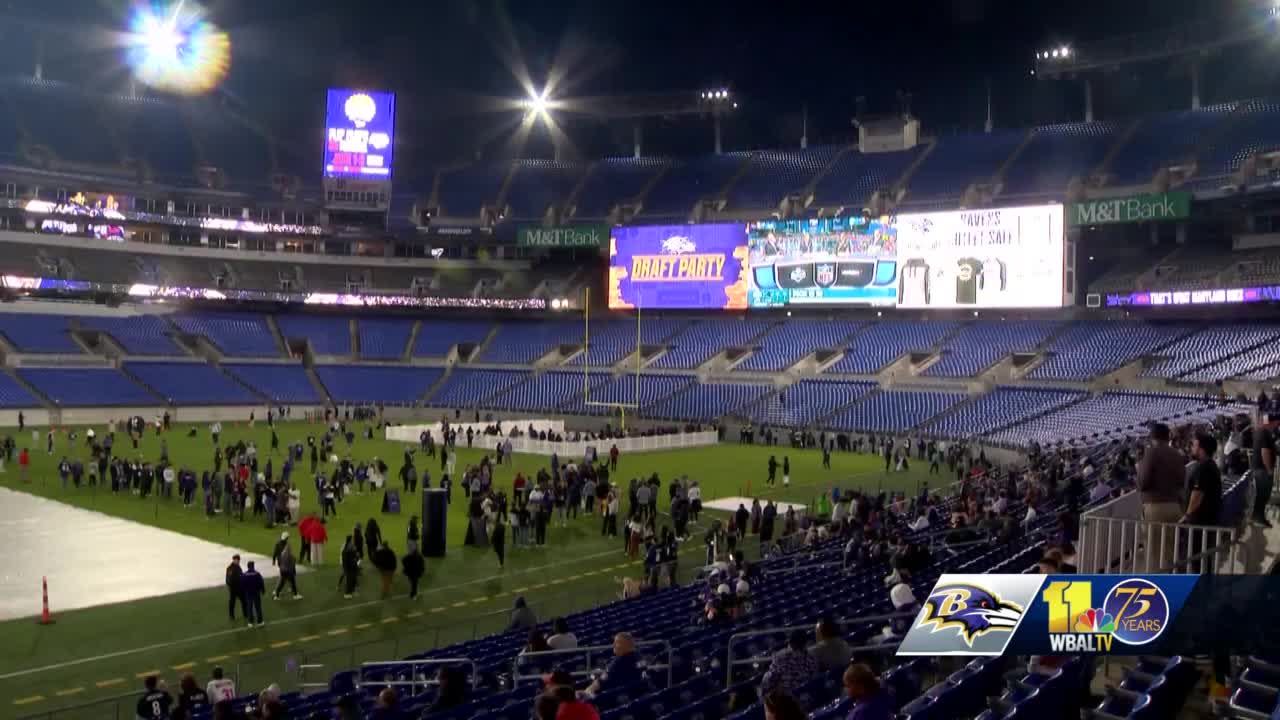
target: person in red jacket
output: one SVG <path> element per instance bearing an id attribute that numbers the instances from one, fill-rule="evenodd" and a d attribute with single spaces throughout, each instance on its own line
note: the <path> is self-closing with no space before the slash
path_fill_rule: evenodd
<path id="1" fill-rule="evenodd" d="M 25 483 L 29 483 L 29 468 L 30 460 L 29 453 L 27 448 L 23 448 L 20 452 L 18 462 L 20 470 L 20 480 Z"/>

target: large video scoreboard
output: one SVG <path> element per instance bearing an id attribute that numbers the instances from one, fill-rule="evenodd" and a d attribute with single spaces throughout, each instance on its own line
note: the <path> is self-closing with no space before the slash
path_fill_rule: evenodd
<path id="1" fill-rule="evenodd" d="M 615 228 L 611 235 L 610 306 L 658 308 L 781 308 L 801 306 L 857 306 L 914 309 L 1002 309 L 1062 307 L 1072 294 L 1065 286 L 1064 210 L 1061 204 L 1046 205 L 907 214 L 874 218 L 860 216 L 793 220 L 769 220 L 746 224 L 689 225 Z"/>

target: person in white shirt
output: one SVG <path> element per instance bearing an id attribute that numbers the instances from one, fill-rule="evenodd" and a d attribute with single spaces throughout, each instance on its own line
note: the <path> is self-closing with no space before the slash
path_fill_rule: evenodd
<path id="1" fill-rule="evenodd" d="M 921 511 L 920 515 L 907 526 L 914 531 L 919 531 L 927 529 L 930 524 L 927 509 Z"/>
<path id="2" fill-rule="evenodd" d="M 165 497 L 172 497 L 173 493 L 174 484 L 176 477 L 176 473 L 172 465 L 167 465 L 164 469 L 162 475 L 164 483 L 164 493 Z"/>
<path id="3" fill-rule="evenodd" d="M 225 678 L 223 669 L 219 666 L 214 668 L 212 672 L 212 678 L 208 683 L 206 687 L 206 692 L 210 703 L 213 704 L 224 701 L 230 701 L 234 700 L 236 696 L 235 685 L 231 679 Z"/>
<path id="4" fill-rule="evenodd" d="M 553 633 L 547 640 L 548 646 L 553 650 L 569 650 L 578 648 L 578 640 L 575 634 L 571 632 L 567 623 L 563 618 L 557 618 L 553 624 Z"/>

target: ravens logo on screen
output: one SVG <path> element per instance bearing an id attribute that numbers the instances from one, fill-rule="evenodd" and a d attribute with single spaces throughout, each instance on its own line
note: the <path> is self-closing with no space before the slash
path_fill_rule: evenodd
<path id="1" fill-rule="evenodd" d="M 953 584 L 935 588 L 923 605 L 919 627 L 932 625 L 932 632 L 938 632 L 947 628 L 956 628 L 969 646 L 979 637 L 991 632 L 1010 632 L 1016 627 L 1024 611 L 1022 607 L 1014 603 L 1003 600 L 993 592 L 971 584 Z"/>

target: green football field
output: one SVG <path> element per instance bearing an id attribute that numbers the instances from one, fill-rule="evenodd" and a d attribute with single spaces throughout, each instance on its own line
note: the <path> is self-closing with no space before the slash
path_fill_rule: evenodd
<path id="1" fill-rule="evenodd" d="M 265 627 L 251 629 L 227 619 L 222 565 L 195 570 L 207 574 L 211 588 L 61 613 L 55 588 L 50 592 L 55 625 L 39 626 L 33 617 L 0 623 L 0 714 L 0 718 L 41 714 L 133 693 L 147 674 L 158 673 L 173 686 L 186 671 L 204 681 L 215 664 L 238 676 L 240 693 L 256 691 L 275 681 L 287 690 L 298 687 L 300 665 L 310 665 L 302 679 L 322 682 L 335 671 L 366 661 L 388 660 L 503 629 L 514 598 L 523 594 L 542 619 L 588 608 L 617 597 L 621 576 L 639 576 L 639 566 L 625 559 L 620 538 L 601 538 L 599 517 L 583 517 L 549 529 L 544 549 L 511 549 L 509 533 L 507 567 L 500 572 L 493 551 L 463 546 L 466 504 L 458 488 L 449 515 L 449 552 L 444 560 L 429 559 L 419 599 L 407 599 L 407 583 L 398 574 L 392 599 L 380 600 L 373 571 L 368 569 L 359 594 L 347 601 L 338 589 L 338 550 L 354 524 L 375 518 L 398 555 L 403 552 L 407 521 L 421 501 L 416 494 L 404 497 L 402 515 L 380 514 L 381 493 L 347 497 L 329 523 L 325 565 L 299 575 L 300 601 L 264 599 Z M 869 455 L 833 453 L 831 470 L 822 470 L 819 452 L 727 444 L 714 447 L 623 456 L 613 480 L 625 484 L 632 477 L 657 473 L 664 482 L 682 473 L 701 482 L 704 500 L 745 495 L 808 503 L 832 487 L 911 490 L 928 477 L 919 465 L 904 473 L 884 474 L 882 459 Z M 247 514 L 245 520 L 205 517 L 202 508 L 184 509 L 178 499 L 113 495 L 99 487 L 62 490 L 55 468 L 61 456 L 89 458 L 82 439 L 74 446 L 59 434 L 52 457 L 45 452 L 43 430 L 39 446 L 32 451 L 32 483 L 21 485 L 15 467 L 0 477 L 2 486 L 268 556 L 279 534 Z M 165 435 L 173 463 L 200 472 L 211 467 L 213 449 L 204 424 L 193 439 L 180 424 Z M 382 457 L 394 478 L 402 462 L 404 444 L 358 438 L 349 455 L 355 459 Z M 268 454 L 270 432 L 264 424 L 224 423 L 223 442 L 256 441 L 261 464 Z M 791 456 L 792 487 L 770 491 L 764 488 L 768 455 Z M 508 489 L 517 469 L 531 476 L 548 458 L 520 455 L 496 471 L 495 484 Z M 277 425 L 282 446 L 324 433 L 321 425 L 290 423 Z M 319 510 L 305 458 L 292 475 L 303 494 L 303 514 Z M 691 577 L 704 557 L 698 532 L 684 547 L 681 577 Z M 112 703 L 53 713 L 56 718 L 115 717 Z M 159 439 L 149 431 L 138 452 L 153 462 L 159 455 Z M 479 461 L 483 450 L 460 447 L 457 471 Z M 439 480 L 439 459 L 419 458 L 417 466 L 430 468 L 434 485 Z M 117 436 L 116 454 L 133 452 L 123 434 Z M 39 613 L 39 588 L 32 588 L 32 614 Z M 122 718 L 132 713 L 132 701 L 121 702 Z M 30 428 L 19 439 L 19 447 L 31 441 Z M 93 553 L 92 537 L 85 539 L 85 552 Z M 659 509 L 666 507 L 665 483 Z"/>

